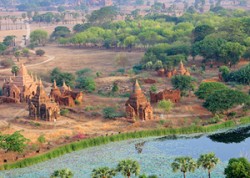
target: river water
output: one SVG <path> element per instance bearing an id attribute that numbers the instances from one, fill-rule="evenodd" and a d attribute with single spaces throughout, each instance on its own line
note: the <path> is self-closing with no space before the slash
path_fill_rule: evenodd
<path id="1" fill-rule="evenodd" d="M 104 166 L 115 168 L 119 161 L 125 159 L 133 159 L 138 161 L 141 166 L 141 173 L 145 173 L 148 175 L 154 174 L 161 178 L 178 178 L 182 177 L 182 173 L 173 173 L 170 166 L 174 159 L 175 158 L 181 156 L 190 156 L 196 159 L 202 154 L 212 152 L 221 160 L 217 167 L 212 172 L 212 177 L 217 178 L 224 178 L 223 173 L 229 159 L 243 156 L 249 159 L 250 157 L 250 126 L 248 126 L 209 135 L 198 135 L 176 136 L 159 137 L 130 140 L 112 143 L 105 145 L 86 149 L 68 154 L 61 157 L 25 168 L 0 172 L 0 177 L 9 178 L 48 178 L 54 170 L 68 168 L 72 170 L 75 178 L 90 178 L 92 169 Z M 201 169 L 197 169 L 194 173 L 187 173 L 187 178 L 203 178 L 207 177 L 207 172 Z M 119 173 L 115 178 L 123 178 Z"/>

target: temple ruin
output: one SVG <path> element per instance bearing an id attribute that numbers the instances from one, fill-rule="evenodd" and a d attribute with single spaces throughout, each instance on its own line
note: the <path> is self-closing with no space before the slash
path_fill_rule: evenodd
<path id="1" fill-rule="evenodd" d="M 0 98 L 3 102 L 10 102 L 15 103 L 24 102 L 28 102 L 30 98 L 34 96 L 36 92 L 37 88 L 37 83 L 36 79 L 34 79 L 32 75 L 28 74 L 28 72 L 25 66 L 23 64 L 19 67 L 19 71 L 18 71 L 16 76 L 10 77 L 9 79 L 5 79 L 3 84 L 2 91 L 2 95 Z"/>
<path id="2" fill-rule="evenodd" d="M 167 70 L 163 68 L 158 70 L 157 72 L 159 76 L 163 77 L 167 76 L 166 77 L 170 78 L 176 75 L 183 75 L 190 76 L 190 72 L 186 69 L 182 61 L 181 60 L 179 66 L 177 70 L 175 69 L 171 70 Z"/>
<path id="3" fill-rule="evenodd" d="M 38 120 L 36 119 L 47 121 L 56 121 L 60 115 L 60 109 L 58 104 L 52 99 L 48 97 L 43 87 L 41 80 L 40 81 L 37 87 L 36 94 L 30 99 L 29 104 L 29 118 L 31 119 Z"/>
<path id="4" fill-rule="evenodd" d="M 83 93 L 81 92 L 76 91 L 72 91 L 70 87 L 65 84 L 65 82 L 63 82 L 63 86 L 59 88 L 56 83 L 56 81 L 54 81 L 50 94 L 50 97 L 54 99 L 56 103 L 57 102 L 60 105 L 72 107 L 76 105 L 75 104 L 77 101 L 80 105 L 82 103 L 83 99 Z"/>
<path id="5" fill-rule="evenodd" d="M 158 93 L 156 93 L 150 92 L 150 102 L 152 103 L 156 103 L 162 100 L 169 100 L 174 103 L 176 103 L 180 102 L 181 96 L 181 91 L 179 90 L 172 90 L 166 89 Z"/>
<path id="6" fill-rule="evenodd" d="M 137 80 L 136 80 L 134 84 L 132 92 L 129 99 L 128 100 L 125 105 L 126 107 L 126 115 L 127 119 L 132 120 L 134 121 L 138 119 L 144 121 L 153 119 L 153 109 L 145 96 L 142 91 Z"/>

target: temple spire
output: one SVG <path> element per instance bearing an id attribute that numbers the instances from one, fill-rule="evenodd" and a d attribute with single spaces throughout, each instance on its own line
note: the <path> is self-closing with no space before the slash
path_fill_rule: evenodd
<path id="1" fill-rule="evenodd" d="M 53 86 L 52 86 L 55 90 L 57 88 L 57 84 L 55 79 L 54 78 Z"/>
<path id="2" fill-rule="evenodd" d="M 133 87 L 133 92 L 135 93 L 139 91 L 140 93 L 141 89 L 141 88 L 139 84 L 137 78 L 136 80 Z"/>

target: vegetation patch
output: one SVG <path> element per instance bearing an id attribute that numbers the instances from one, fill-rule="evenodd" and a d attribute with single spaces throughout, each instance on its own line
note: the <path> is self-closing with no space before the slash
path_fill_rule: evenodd
<path id="1" fill-rule="evenodd" d="M 231 128 L 238 125 L 233 121 L 228 121 L 223 123 L 204 127 L 200 126 L 193 126 L 181 128 L 171 129 L 161 129 L 141 131 L 130 133 L 123 133 L 115 135 L 109 136 L 102 136 L 94 138 L 87 139 L 77 142 L 72 143 L 56 148 L 51 151 L 44 154 L 29 158 L 13 163 L 9 164 L 5 164 L 0 166 L 0 170 L 6 170 L 25 167 L 58 157 L 71 152 L 91 147 L 106 144 L 113 142 L 125 140 L 132 139 L 147 137 L 159 136 L 179 134 L 203 133 L 214 132 L 220 130 L 220 129 Z M 244 117 L 239 120 L 240 125 L 241 124 L 245 124 L 250 123 L 250 117 Z"/>

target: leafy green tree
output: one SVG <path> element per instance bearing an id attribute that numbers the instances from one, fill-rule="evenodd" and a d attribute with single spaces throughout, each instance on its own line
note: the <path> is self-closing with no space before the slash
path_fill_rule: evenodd
<path id="1" fill-rule="evenodd" d="M 23 48 L 22 51 L 23 56 L 27 57 L 28 58 L 29 57 L 29 53 L 30 53 L 28 48 Z"/>
<path id="2" fill-rule="evenodd" d="M 106 6 L 108 7 L 103 7 L 98 10 L 93 11 L 89 17 L 88 16 L 88 21 L 91 23 L 98 24 L 102 24 L 106 22 L 112 21 L 118 14 L 118 9 L 116 7 L 112 6 Z"/>
<path id="3" fill-rule="evenodd" d="M 90 177 L 95 178 L 111 178 L 115 176 L 116 175 L 116 171 L 115 169 L 111 169 L 107 167 L 100 167 L 102 168 L 94 169 L 92 172 L 92 176 Z"/>
<path id="4" fill-rule="evenodd" d="M 220 53 L 221 60 L 226 64 L 229 64 L 231 66 L 236 64 L 240 61 L 239 60 L 244 53 L 246 49 L 246 48 L 238 43 L 228 42 L 226 43 L 225 44 L 221 46 Z"/>
<path id="5" fill-rule="evenodd" d="M 12 66 L 11 73 L 15 75 L 16 77 L 19 70 L 19 67 L 17 65 L 13 65 L 15 66 Z"/>
<path id="6" fill-rule="evenodd" d="M 2 54 L 7 48 L 8 47 L 4 45 L 4 44 L 0 42 L 0 54 Z"/>
<path id="7" fill-rule="evenodd" d="M 64 26 L 57 26 L 54 30 L 52 34 L 51 35 L 51 39 L 55 39 L 55 40 L 59 38 L 65 38 L 69 36 L 70 35 L 70 31 L 68 27 Z"/>
<path id="8" fill-rule="evenodd" d="M 19 63 L 19 60 L 21 56 L 22 52 L 21 54 L 21 50 L 20 52 L 19 50 L 15 52 L 14 55 L 16 58 Z"/>
<path id="9" fill-rule="evenodd" d="M 158 107 L 164 111 L 164 112 L 169 113 L 173 108 L 174 104 L 169 100 L 163 100 L 158 102 Z"/>
<path id="10" fill-rule="evenodd" d="M 43 45 L 43 47 L 46 43 L 48 38 L 48 33 L 44 30 L 34 30 L 36 31 L 32 31 L 30 35 L 30 39 L 31 43 L 33 43 L 37 45 Z"/>
<path id="11" fill-rule="evenodd" d="M 248 85 L 250 84 L 250 64 L 247 65 L 235 71 L 229 73 L 226 77 L 225 81 L 227 81 L 236 82 L 241 84 Z"/>
<path id="12" fill-rule="evenodd" d="M 105 107 L 104 109 L 103 107 L 102 114 L 103 112 L 103 117 L 106 119 L 113 119 L 117 117 L 116 110 L 115 108 L 111 107 Z"/>
<path id="13" fill-rule="evenodd" d="M 55 68 L 51 71 L 50 78 L 51 82 L 55 82 L 53 81 L 56 80 L 58 86 L 62 86 L 63 84 L 64 81 L 68 86 L 73 87 L 75 84 L 75 76 L 71 73 L 66 72 L 62 72 L 60 68 Z"/>
<path id="14" fill-rule="evenodd" d="M 80 70 L 76 72 L 77 77 L 76 82 L 76 86 L 77 88 L 85 90 L 85 91 L 90 93 L 94 91 L 96 88 L 96 84 L 92 75 L 92 71 L 90 69 L 86 68 L 81 70 Z"/>
<path id="15" fill-rule="evenodd" d="M 196 26 L 194 30 L 193 29 L 194 42 L 197 42 L 203 40 L 206 36 L 215 32 L 215 31 L 214 27 L 213 27 L 209 25 L 205 24 L 206 25 L 202 25 Z"/>
<path id="16" fill-rule="evenodd" d="M 6 46 L 11 46 L 12 45 L 13 47 L 14 44 L 15 36 L 11 35 L 13 36 L 6 36 L 3 40 L 3 44 Z"/>
<path id="17" fill-rule="evenodd" d="M 210 153 L 201 155 L 200 156 L 197 162 L 199 168 L 200 167 L 201 167 L 208 171 L 208 176 L 209 178 L 211 177 L 211 173 L 212 169 L 214 169 L 217 164 L 218 164 L 219 160 L 215 155 L 214 153 Z"/>
<path id="18" fill-rule="evenodd" d="M 216 82 L 202 82 L 199 87 L 197 91 L 196 90 L 195 95 L 200 99 L 205 99 L 209 96 L 212 95 L 210 94 L 217 90 L 227 89 L 228 87 L 222 83 Z"/>
<path id="19" fill-rule="evenodd" d="M 246 178 L 250 177 L 250 165 L 249 161 L 245 158 L 234 158 L 230 159 L 227 167 L 225 168 L 224 173 L 226 176 L 226 178 Z"/>
<path id="20" fill-rule="evenodd" d="M 20 135 L 20 131 L 17 131 L 10 135 L 7 134 L 7 135 L 0 134 L 0 148 L 5 150 L 7 152 L 11 151 L 16 152 L 23 152 L 23 151 L 26 147 L 29 140 L 26 138 L 21 134 Z"/>
<path id="21" fill-rule="evenodd" d="M 53 172 L 53 174 L 49 177 L 52 178 L 73 178 L 73 174 L 74 175 L 72 171 L 68 169 L 60 169 L 62 170 L 57 170 Z"/>
<path id="22" fill-rule="evenodd" d="M 214 37 L 206 37 L 204 40 L 197 42 L 193 45 L 193 50 L 195 55 L 198 54 L 202 56 L 207 60 L 211 61 L 212 60 L 218 61 L 220 60 L 221 52 L 221 45 L 222 47 L 225 43 L 226 45 L 226 40 L 220 38 Z"/>
<path id="23" fill-rule="evenodd" d="M 183 173 L 183 177 L 186 178 L 186 173 L 189 172 L 194 172 L 197 166 L 196 162 L 190 157 L 179 157 L 178 159 L 177 157 L 171 165 L 172 168 L 174 172 L 181 171 Z"/>
<path id="24" fill-rule="evenodd" d="M 222 77 L 224 81 L 226 81 L 228 76 L 230 72 L 230 69 L 226 66 L 222 66 L 219 68 L 219 72 L 221 72 Z"/>
<path id="25" fill-rule="evenodd" d="M 127 159 L 129 160 L 123 160 L 118 163 L 117 167 L 117 171 L 121 173 L 123 176 L 127 176 L 127 178 L 131 178 L 129 177 L 134 174 L 136 176 L 138 176 L 140 172 L 140 166 L 138 162 L 133 160 Z"/>
<path id="26" fill-rule="evenodd" d="M 236 106 L 239 105 L 246 103 L 249 101 L 249 96 L 242 92 L 236 90 L 228 89 L 222 89 L 224 90 L 220 90 L 214 91 L 211 95 L 207 97 L 205 103 L 202 105 L 214 114 L 219 113 L 223 113 L 223 112 Z"/>
<path id="27" fill-rule="evenodd" d="M 182 93 L 184 93 L 188 91 L 193 91 L 195 86 L 194 85 L 195 79 L 190 76 L 181 75 L 177 75 L 173 77 L 172 76 L 171 82 L 174 88 L 174 89 L 178 89 L 182 91 Z"/>

